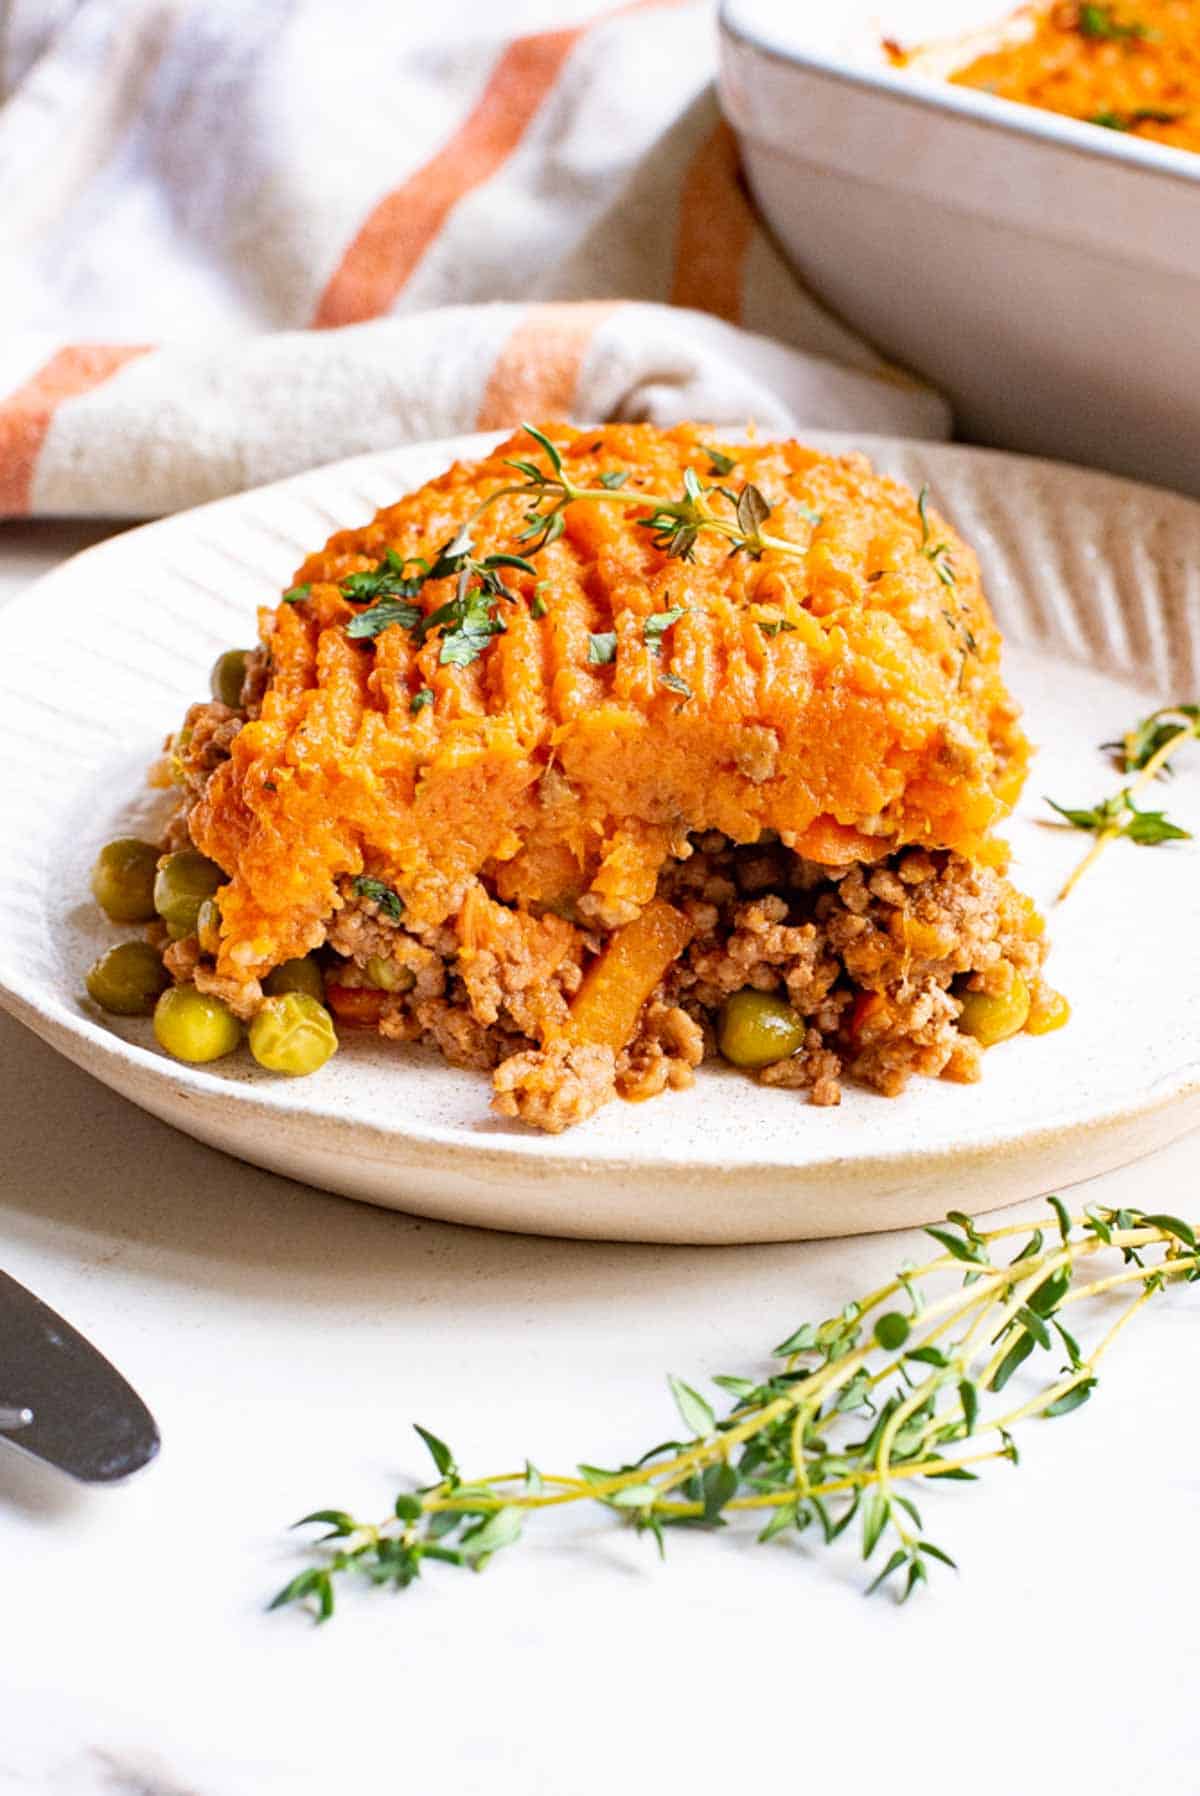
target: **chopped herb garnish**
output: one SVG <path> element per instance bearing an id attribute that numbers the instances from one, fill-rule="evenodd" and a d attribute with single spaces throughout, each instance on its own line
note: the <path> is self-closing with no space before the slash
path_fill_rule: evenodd
<path id="1" fill-rule="evenodd" d="M 1124 23 L 1117 21 L 1112 5 L 1094 4 L 1084 4 L 1079 7 L 1075 28 L 1080 35 L 1093 40 L 1123 40 L 1128 41 L 1144 39 L 1149 35 L 1144 24 L 1134 22 Z"/>
<path id="2" fill-rule="evenodd" d="M 1132 132 L 1141 125 L 1149 123 L 1170 124 L 1178 122 L 1186 115 L 1181 112 L 1172 112 L 1149 108 L 1141 108 L 1125 112 L 1101 111 L 1089 116 L 1085 122 L 1119 132 Z"/>
<path id="3" fill-rule="evenodd" d="M 346 626 L 349 637 L 371 640 L 394 623 L 411 630 L 421 642 L 434 627 L 444 631 L 439 657 L 441 664 L 468 665 L 476 659 L 491 638 L 505 629 L 494 613 L 496 600 L 515 602 L 515 596 L 500 578 L 500 570 L 512 568 L 532 574 L 537 571 L 527 557 L 501 552 L 475 559 L 469 526 L 442 547 L 432 564 L 419 557 L 403 563 L 392 549 L 375 569 L 342 581 L 342 593 L 353 600 L 372 599 L 372 603 Z M 427 582 L 453 576 L 457 579 L 456 597 L 427 615 L 409 601 Z M 408 575 L 408 568 L 417 568 L 417 574 Z"/>
<path id="4" fill-rule="evenodd" d="M 473 664 L 493 637 L 504 632 L 504 625 L 495 614 L 495 599 L 481 588 L 472 588 L 456 597 L 426 617 L 421 628 L 422 640 L 433 628 L 441 628 L 443 632 L 439 653 L 439 664 L 465 666 Z"/>
<path id="5" fill-rule="evenodd" d="M 535 619 L 540 619 L 546 615 L 548 608 L 545 601 L 539 594 L 535 594 L 530 604 L 530 615 Z"/>
<path id="6" fill-rule="evenodd" d="M 716 448 L 708 445 L 700 445 L 703 452 L 709 459 L 709 473 L 718 477 L 725 477 L 732 473 L 738 464 L 735 458 Z"/>
<path id="7" fill-rule="evenodd" d="M 429 563 L 422 557 L 402 559 L 395 550 L 388 548 L 382 560 L 373 568 L 348 575 L 338 585 L 344 598 L 355 604 L 367 604 L 383 598 L 411 598 L 417 594 L 430 574 Z"/>
<path id="8" fill-rule="evenodd" d="M 738 524 L 749 540 L 742 546 L 754 553 L 753 543 L 759 538 L 762 524 L 770 517 L 771 508 L 758 487 L 749 482 L 738 495 L 736 507 Z"/>
<path id="9" fill-rule="evenodd" d="M 921 527 L 920 552 L 930 561 L 939 580 L 947 587 L 955 587 L 956 579 L 948 543 L 943 541 L 935 544 L 932 540 L 927 508 L 928 504 L 928 487 L 924 485 L 920 488 L 917 504 Z"/>
<path id="10" fill-rule="evenodd" d="M 307 601 L 311 593 L 311 583 L 295 584 L 282 594 L 282 602 L 288 604 L 297 604 Z"/>
<path id="11" fill-rule="evenodd" d="M 610 664 L 615 658 L 617 642 L 616 632 L 589 633 L 588 662 L 594 665 Z"/>
<path id="12" fill-rule="evenodd" d="M 628 471 L 616 469 L 605 472 L 598 477 L 600 485 L 608 491 L 615 491 L 620 489 L 629 478 Z"/>
<path id="13" fill-rule="evenodd" d="M 656 654 L 660 654 L 664 636 L 685 613 L 686 607 L 671 607 L 670 608 L 650 615 L 646 619 L 643 626 L 643 639 L 647 646 Z"/>
<path id="14" fill-rule="evenodd" d="M 1100 1361 L 1150 1303 L 1171 1286 L 1200 1283 L 1196 1230 L 1173 1215 L 1091 1206 L 1075 1217 L 1054 1197 L 1041 1222 L 982 1229 L 960 1210 L 929 1231 L 936 1250 L 821 1321 L 805 1321 L 771 1352 L 776 1366 L 746 1375 L 717 1375 L 713 1398 L 675 1376 L 666 1381 L 675 1414 L 673 1437 L 613 1467 L 581 1464 L 565 1476 L 540 1472 L 520 1453 L 505 1458 L 521 1470 L 467 1480 L 450 1446 L 424 1428 L 416 1429 L 433 1465 L 397 1494 L 386 1516 L 361 1520 L 339 1507 L 317 1510 L 295 1525 L 321 1527 L 309 1564 L 278 1593 L 270 1607 L 304 1604 L 322 1621 L 334 1612 L 336 1586 L 359 1580 L 368 1587 L 407 1589 L 433 1564 L 481 1571 L 492 1555 L 519 1542 L 524 1521 L 582 1503 L 650 1539 L 662 1554 L 674 1529 L 710 1531 L 714 1541 L 744 1542 L 747 1525 L 758 1541 L 834 1543 L 853 1528 L 863 1560 L 873 1561 L 871 1591 L 890 1584 L 901 1603 L 954 1559 L 930 1539 L 913 1496 L 936 1482 L 946 1507 L 986 1463 L 1020 1463 L 1014 1431 L 1036 1418 L 1065 1418 L 1095 1395 Z M 1095 1325 L 1090 1339 L 1077 1339 L 1079 1314 Z M 1021 1390 L 1004 1395 L 1013 1375 L 1026 1366 Z"/>
<path id="15" fill-rule="evenodd" d="M 672 672 L 665 672 L 660 675 L 661 683 L 673 691 L 682 695 L 686 699 L 693 698 L 693 690 L 686 680 Z"/>
<path id="16" fill-rule="evenodd" d="M 405 908 L 403 901 L 397 892 L 388 884 L 370 876 L 360 875 L 354 879 L 351 888 L 352 894 L 377 904 L 380 913 L 393 922 L 400 922 Z"/>
<path id="17" fill-rule="evenodd" d="M 797 626 L 793 622 L 781 617 L 776 619 L 757 619 L 759 628 L 763 635 L 769 639 L 774 638 L 785 632 L 794 632 Z"/>
<path id="18" fill-rule="evenodd" d="M 420 607 L 404 599 L 385 598 L 379 600 L 350 620 L 346 626 L 346 636 L 358 640 L 373 640 L 389 627 L 397 625 L 410 631 L 420 623 L 424 615 Z"/>
<path id="19" fill-rule="evenodd" d="M 415 714 L 434 703 L 434 695 L 432 689 L 428 687 L 423 687 L 414 694 L 410 701 L 410 713 Z"/>

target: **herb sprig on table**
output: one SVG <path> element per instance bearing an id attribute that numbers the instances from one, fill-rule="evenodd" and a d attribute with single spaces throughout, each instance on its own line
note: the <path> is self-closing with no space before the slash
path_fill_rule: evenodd
<path id="1" fill-rule="evenodd" d="M 889 1585 L 904 1601 L 938 1567 L 955 1563 L 929 1536 L 911 1490 L 931 1482 L 967 1482 L 987 1460 L 1019 1461 L 1015 1429 L 1036 1417 L 1059 1419 L 1087 1403 L 1097 1386 L 1097 1366 L 1128 1324 L 1171 1283 L 1200 1280 L 1196 1234 L 1188 1223 L 1168 1215 L 1091 1207 L 1075 1218 L 1053 1197 L 1043 1225 L 1017 1224 L 982 1231 L 960 1211 L 929 1231 L 940 1251 L 922 1265 L 907 1264 L 890 1280 L 820 1323 L 804 1323 L 772 1351 L 777 1365 L 764 1375 L 722 1375 L 713 1381 L 733 1404 L 723 1416 L 698 1389 L 673 1376 L 668 1382 L 684 1432 L 616 1468 L 581 1463 L 571 1475 L 542 1473 L 526 1459 L 521 1470 L 468 1480 L 445 1442 L 418 1425 L 437 1477 L 398 1494 L 388 1517 L 368 1522 L 335 1508 L 317 1510 L 297 1524 L 323 1527 L 311 1564 L 274 1597 L 272 1609 L 301 1602 L 323 1620 L 334 1612 L 336 1587 L 348 1579 L 402 1590 L 431 1563 L 481 1571 L 496 1553 L 519 1542 L 525 1522 L 539 1511 L 582 1503 L 599 1506 L 664 1549 L 671 1529 L 722 1529 L 749 1522 L 761 1544 L 806 1533 L 829 1544 L 855 1529 L 874 1590 Z M 1065 1320 L 1066 1312 L 1091 1301 L 1105 1310 L 1095 1339 L 1085 1347 Z M 1002 1395 L 1026 1362 L 1048 1354 L 1048 1368 L 1032 1391 Z"/>
<path id="2" fill-rule="evenodd" d="M 1065 899 L 1110 843 L 1122 836 L 1140 845 L 1150 846 L 1173 840 L 1190 839 L 1191 832 L 1168 819 L 1164 812 L 1138 808 L 1134 797 L 1156 778 L 1169 776 L 1171 758 L 1186 742 L 1200 739 L 1200 703 L 1162 707 L 1138 721 L 1120 741 L 1101 745 L 1116 752 L 1121 772 L 1138 776 L 1114 793 L 1090 807 L 1068 807 L 1048 797 L 1046 801 L 1071 827 L 1092 833 L 1096 838 L 1059 892 L 1059 902 Z"/>

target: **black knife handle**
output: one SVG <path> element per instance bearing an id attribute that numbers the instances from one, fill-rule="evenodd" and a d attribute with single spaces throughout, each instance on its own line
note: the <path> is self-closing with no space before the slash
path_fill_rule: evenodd
<path id="1" fill-rule="evenodd" d="M 151 1412 L 119 1372 L 75 1329 L 16 1281 L 0 1271 L 0 1399 L 4 1408 L 17 1413 L 6 1417 L 8 1428 L 0 1427 L 0 1438 L 87 1483 L 109 1483 L 125 1477 L 154 1458 L 161 1441 Z"/>

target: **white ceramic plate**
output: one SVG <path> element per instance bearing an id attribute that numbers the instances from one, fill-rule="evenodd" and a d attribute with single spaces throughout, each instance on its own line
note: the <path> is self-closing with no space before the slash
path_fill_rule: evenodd
<path id="1" fill-rule="evenodd" d="M 983 1082 L 971 1088 L 918 1080 L 899 1101 L 849 1089 L 839 1109 L 818 1109 L 715 1065 L 701 1068 L 694 1090 L 635 1106 L 616 1103 L 560 1138 L 533 1134 L 490 1115 L 486 1078 L 449 1069 L 431 1052 L 351 1037 L 321 1074 L 297 1083 L 270 1077 L 243 1055 L 203 1070 L 161 1057 L 146 1023 L 108 1020 L 82 996 L 82 974 L 100 947 L 117 938 L 87 898 L 87 870 L 100 843 L 147 820 L 144 769 L 189 702 L 205 693 L 209 666 L 220 648 L 252 640 L 256 603 L 275 599 L 305 552 L 490 439 L 472 438 L 359 458 L 153 524 L 78 555 L 0 612 L 0 1000 L 48 1042 L 133 1101 L 198 1138 L 293 1177 L 396 1208 L 490 1226 L 557 1234 L 686 1242 L 756 1241 L 882 1229 L 932 1219 L 954 1205 L 979 1210 L 1087 1178 L 1168 1142 L 1200 1119 L 1200 887 L 1195 843 L 1144 850 L 1119 842 L 1052 922 L 1052 976 L 1074 1005 L 1072 1026 L 1047 1038 L 1020 1037 L 988 1054 Z M 1096 745 L 1161 700 L 1197 695 L 1200 660 L 1200 503 L 1070 468 L 958 447 L 862 439 L 879 466 L 932 493 L 981 554 L 993 603 L 1010 644 L 1008 671 L 1041 752 L 1012 831 L 1018 882 L 1047 906 L 1084 839 L 1046 824 L 1041 794 L 1088 804 L 1112 788 L 1112 767 Z M 1200 827 L 1200 755 L 1165 791 L 1172 812 Z"/>

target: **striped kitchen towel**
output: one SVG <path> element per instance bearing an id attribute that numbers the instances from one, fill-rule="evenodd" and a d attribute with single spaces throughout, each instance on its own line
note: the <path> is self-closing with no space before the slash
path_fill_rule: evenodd
<path id="1" fill-rule="evenodd" d="M 40 513 L 130 516 L 158 514 L 362 450 L 542 417 L 682 419 L 945 435 L 949 416 L 940 398 L 891 367 L 819 307 L 782 260 L 749 204 L 713 91 L 714 27 L 709 0 L 515 0 L 419 6 L 415 0 L 0 0 L 0 517 Z"/>

